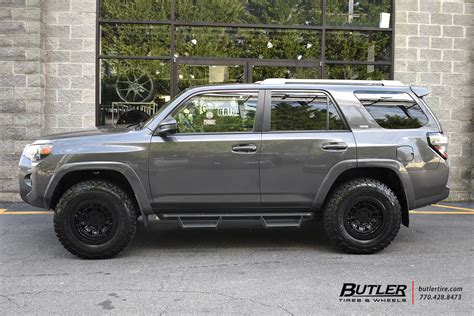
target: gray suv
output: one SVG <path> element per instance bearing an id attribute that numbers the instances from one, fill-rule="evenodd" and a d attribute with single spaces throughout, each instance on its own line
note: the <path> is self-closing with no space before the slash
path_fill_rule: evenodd
<path id="1" fill-rule="evenodd" d="M 259 220 L 264 227 L 299 227 L 304 220 L 322 218 L 327 236 L 345 251 L 353 253 L 375 253 L 388 246 L 398 233 L 401 223 L 408 227 L 410 209 L 418 208 L 446 198 L 450 192 L 448 187 L 447 140 L 438 121 L 423 99 L 428 90 L 403 85 L 395 81 L 357 81 L 270 79 L 253 84 L 207 86 L 189 89 L 178 95 L 147 121 L 120 128 L 107 128 L 49 136 L 26 147 L 19 162 L 19 181 L 23 200 L 32 205 L 54 210 L 54 227 L 59 240 L 68 251 L 82 258 L 105 258 L 114 256 L 124 249 L 134 235 L 138 217 L 146 224 L 150 214 L 164 221 L 177 221 L 182 228 L 216 228 L 225 220 Z"/>

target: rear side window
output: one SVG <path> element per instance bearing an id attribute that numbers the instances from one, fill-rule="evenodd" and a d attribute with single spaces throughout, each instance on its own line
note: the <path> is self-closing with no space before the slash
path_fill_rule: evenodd
<path id="1" fill-rule="evenodd" d="M 371 92 L 357 91 L 355 95 L 370 114 L 381 127 L 389 129 L 402 129 L 419 128 L 428 123 L 428 119 L 420 106 L 412 99 L 410 95 L 406 93 L 380 92 Z"/>
<path id="2" fill-rule="evenodd" d="M 327 96 L 326 94 L 319 92 L 289 91 L 272 91 L 271 104 L 271 131 L 295 131 L 302 130 L 309 131 L 314 130 L 318 131 L 333 130 L 346 130 L 344 124 L 335 106 Z"/>

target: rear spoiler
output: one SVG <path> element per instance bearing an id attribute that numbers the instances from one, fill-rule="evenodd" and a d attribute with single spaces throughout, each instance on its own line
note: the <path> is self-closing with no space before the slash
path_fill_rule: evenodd
<path id="1" fill-rule="evenodd" d="M 413 87 L 411 86 L 410 88 L 414 94 L 418 96 L 419 98 L 423 98 L 423 97 L 428 95 L 429 93 L 428 89 L 423 87 Z"/>

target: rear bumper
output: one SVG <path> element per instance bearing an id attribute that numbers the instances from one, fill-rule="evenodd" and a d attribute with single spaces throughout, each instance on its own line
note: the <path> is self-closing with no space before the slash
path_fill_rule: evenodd
<path id="1" fill-rule="evenodd" d="M 449 195 L 450 190 L 448 186 L 446 186 L 441 193 L 436 195 L 423 198 L 415 200 L 415 204 L 413 208 L 414 209 L 426 206 L 431 204 L 436 203 L 447 198 Z"/>

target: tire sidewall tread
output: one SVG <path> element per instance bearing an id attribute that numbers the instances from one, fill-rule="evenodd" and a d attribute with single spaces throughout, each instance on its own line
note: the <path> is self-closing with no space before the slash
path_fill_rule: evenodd
<path id="1" fill-rule="evenodd" d="M 400 228 L 401 222 L 401 208 L 398 199 L 393 191 L 386 185 L 378 180 L 367 178 L 358 178 L 346 182 L 338 186 L 331 194 L 324 208 L 323 219 L 324 228 L 329 238 L 340 248 L 349 253 L 362 254 L 369 254 L 379 252 L 388 246 L 396 236 Z M 361 195 L 365 193 L 366 195 L 383 197 L 381 201 L 385 206 L 389 222 L 385 222 L 384 230 L 382 234 L 369 241 L 361 241 L 351 236 L 347 231 L 342 220 L 344 211 L 343 206 L 347 200 L 355 198 L 355 194 Z"/>
<path id="2" fill-rule="evenodd" d="M 79 257 L 86 259 L 100 259 L 111 258 L 124 250 L 135 234 L 136 228 L 136 215 L 138 211 L 132 200 L 126 192 L 116 185 L 107 181 L 101 180 L 86 180 L 75 185 L 68 189 L 61 197 L 55 209 L 54 216 L 54 226 L 56 234 L 60 242 L 69 252 Z M 114 206 L 113 212 L 116 212 L 118 223 L 117 230 L 112 238 L 103 244 L 97 245 L 89 245 L 79 240 L 72 232 L 69 222 L 69 217 L 74 201 L 80 200 L 84 195 L 96 194 L 109 199 Z"/>

